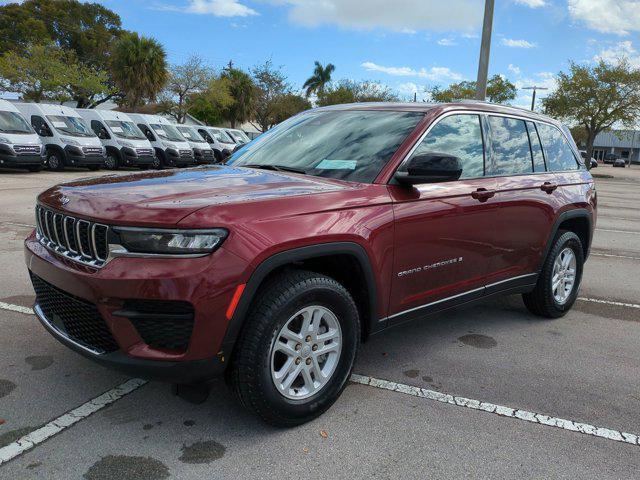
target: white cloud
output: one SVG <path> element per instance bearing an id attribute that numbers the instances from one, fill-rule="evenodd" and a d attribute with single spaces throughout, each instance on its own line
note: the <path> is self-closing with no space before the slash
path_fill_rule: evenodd
<path id="1" fill-rule="evenodd" d="M 431 95 L 426 91 L 424 87 L 412 82 L 406 82 L 398 85 L 396 89 L 401 96 L 405 97 L 408 101 L 413 101 L 414 97 L 420 102 L 424 101 L 428 101 L 431 99 Z"/>
<path id="2" fill-rule="evenodd" d="M 455 81 L 459 81 L 463 79 L 463 76 L 453 71 L 447 67 L 431 67 L 430 69 L 422 68 L 420 70 L 416 70 L 410 67 L 392 67 L 379 65 L 372 62 L 368 61 L 363 63 L 360 65 L 368 71 L 383 73 L 394 76 L 403 76 L 423 78 L 434 82 Z"/>
<path id="3" fill-rule="evenodd" d="M 458 43 L 454 40 L 450 38 L 443 38 L 437 41 L 438 45 L 445 46 L 456 46 L 457 44 Z"/>
<path id="4" fill-rule="evenodd" d="M 258 12 L 236 0 L 188 0 L 188 4 L 182 7 L 171 5 L 166 5 L 157 8 L 163 10 L 203 15 L 208 14 L 219 17 L 244 17 L 258 15 Z"/>
<path id="5" fill-rule="evenodd" d="M 611 47 L 604 49 L 594 57 L 593 61 L 598 61 L 602 60 L 608 63 L 613 64 L 624 58 L 628 60 L 631 65 L 637 68 L 640 68 L 640 54 L 633 45 L 631 41 L 622 41 Z"/>
<path id="6" fill-rule="evenodd" d="M 605 33 L 612 33 L 620 35 L 626 35 L 633 31 L 640 31 L 640 0 L 568 0 L 568 8 L 571 18 L 576 21 L 584 22 L 588 28 Z"/>
<path id="7" fill-rule="evenodd" d="M 520 75 L 521 74 L 521 70 L 519 67 L 512 64 L 509 64 L 508 66 L 508 70 L 516 75 Z"/>
<path id="8" fill-rule="evenodd" d="M 483 14 L 483 4 L 475 0 L 449 0 L 445 2 L 438 0 L 396 0 L 392 2 L 386 0 L 321 0 L 263 0 L 273 4 L 289 8 L 289 19 L 296 24 L 312 27 L 326 24 L 335 25 L 343 28 L 360 30 L 383 29 L 400 32 L 425 30 L 444 31 L 469 31 L 480 27 Z"/>
<path id="9" fill-rule="evenodd" d="M 547 2 L 544 0 L 513 0 L 514 3 L 526 6 L 532 8 L 538 8 L 543 7 L 547 5 Z"/>
<path id="10" fill-rule="evenodd" d="M 521 48 L 528 49 L 536 47 L 536 44 L 522 39 L 518 40 L 514 39 L 503 38 L 501 42 L 502 45 L 513 48 Z"/>

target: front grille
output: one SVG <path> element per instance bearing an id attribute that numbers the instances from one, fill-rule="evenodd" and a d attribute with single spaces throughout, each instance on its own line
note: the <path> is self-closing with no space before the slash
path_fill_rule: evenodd
<path id="1" fill-rule="evenodd" d="M 150 148 L 136 148 L 135 150 L 138 156 L 153 156 L 154 151 Z"/>
<path id="2" fill-rule="evenodd" d="M 206 149 L 207 150 L 202 150 L 201 152 L 203 156 L 203 157 L 213 159 L 214 157 L 214 153 L 212 150 Z"/>
<path id="3" fill-rule="evenodd" d="M 57 253 L 77 262 L 94 267 L 99 268 L 105 264 L 108 256 L 108 226 L 62 214 L 38 205 L 36 209 L 36 225 L 37 237 L 41 244 Z"/>
<path id="4" fill-rule="evenodd" d="M 63 291 L 57 288 L 30 272 L 32 282 L 36 295 L 36 306 L 40 308 L 48 323 L 56 329 L 61 334 L 73 341 L 99 354 L 112 352 L 117 350 L 118 346 L 100 313 L 95 305 Z"/>
<path id="5" fill-rule="evenodd" d="M 192 157 L 193 155 L 191 150 L 182 149 L 178 151 L 181 157 Z"/>
<path id="6" fill-rule="evenodd" d="M 14 152 L 18 155 L 39 155 L 41 152 L 41 145 L 14 145 L 13 148 Z"/>
<path id="7" fill-rule="evenodd" d="M 82 147 L 82 150 L 85 155 L 90 156 L 102 156 L 103 152 L 103 151 L 102 147 L 85 147 Z"/>
<path id="8" fill-rule="evenodd" d="M 161 348 L 182 351 L 186 351 L 192 334 L 194 322 L 194 309 L 191 303 L 180 301 L 142 300 L 126 300 L 122 309 L 113 313 L 113 315 L 127 318 L 134 326 L 145 343 L 154 348 Z"/>

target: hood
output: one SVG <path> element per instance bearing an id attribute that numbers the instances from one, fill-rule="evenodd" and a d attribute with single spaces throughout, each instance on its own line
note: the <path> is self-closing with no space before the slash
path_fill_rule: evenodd
<path id="1" fill-rule="evenodd" d="M 125 175 L 110 175 L 94 178 L 90 178 L 56 186 L 42 193 L 38 198 L 39 202 L 67 213 L 113 224 L 147 226 L 169 226 L 177 224 L 183 218 L 204 207 L 269 200 L 294 196 L 340 191 L 349 188 L 349 183 L 336 180 L 249 168 L 216 165 L 189 169 L 134 173 Z"/>
<path id="2" fill-rule="evenodd" d="M 6 133 L 0 132 L 0 138 L 4 138 L 9 140 L 10 144 L 21 145 L 41 145 L 42 143 L 40 139 L 37 134 L 24 134 Z"/>

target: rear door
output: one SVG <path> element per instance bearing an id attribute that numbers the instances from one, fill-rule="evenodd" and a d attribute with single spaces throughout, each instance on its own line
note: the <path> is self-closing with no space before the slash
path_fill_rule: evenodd
<path id="1" fill-rule="evenodd" d="M 496 179 L 496 193 L 495 200 L 499 208 L 492 225 L 496 234 L 494 241 L 496 249 L 491 262 L 487 283 L 489 287 L 488 292 L 535 283 L 537 269 L 541 259 L 560 199 L 558 195 L 555 176 L 546 169 L 545 161 L 536 125 L 532 122 L 524 119 L 488 114 L 486 118 L 491 140 L 491 145 L 487 173 Z"/>
<path id="2" fill-rule="evenodd" d="M 461 178 L 456 181 L 418 185 L 413 187 L 394 185 L 389 186 L 394 205 L 395 224 L 394 259 L 394 272 L 390 302 L 389 321 L 407 320 L 452 302 L 481 296 L 490 260 L 493 254 L 493 223 L 497 206 L 494 199 L 495 179 L 484 178 L 484 141 L 480 114 L 457 113 L 438 119 L 408 158 L 419 154 L 434 153 L 452 155 L 459 158 L 463 168 Z"/>

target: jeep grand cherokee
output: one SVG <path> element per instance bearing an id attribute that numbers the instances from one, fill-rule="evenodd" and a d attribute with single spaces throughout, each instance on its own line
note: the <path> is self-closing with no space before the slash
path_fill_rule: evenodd
<path id="1" fill-rule="evenodd" d="M 517 109 L 481 103 L 452 104 L 357 104 L 315 109 L 289 119 L 234 154 L 226 164 L 182 170 L 110 176 L 59 185 L 39 195 L 36 208 L 37 228 L 26 240 L 26 260 L 37 296 L 35 310 L 44 327 L 63 344 L 98 363 L 135 375 L 183 384 L 201 383 L 223 373 L 243 404 L 271 424 L 294 425 L 310 420 L 328 409 L 346 386 L 361 341 L 393 325 L 499 294 L 522 294 L 531 313 L 552 318 L 563 316 L 575 302 L 597 215 L 595 186 L 566 127 L 547 117 Z"/>

